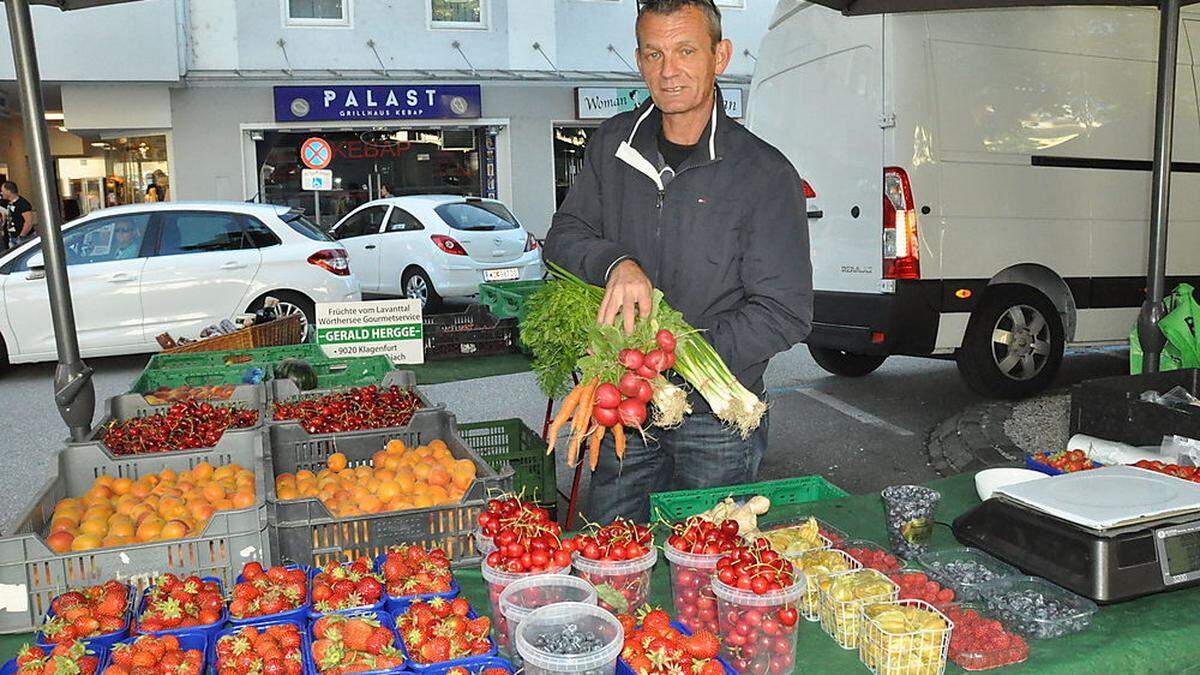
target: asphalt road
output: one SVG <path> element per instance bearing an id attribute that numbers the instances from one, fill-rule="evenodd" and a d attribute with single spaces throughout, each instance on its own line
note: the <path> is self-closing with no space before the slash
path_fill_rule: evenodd
<path id="1" fill-rule="evenodd" d="M 873 375 L 858 379 L 834 378 L 818 368 L 802 346 L 774 358 L 766 376 L 771 401 L 769 447 L 761 469 L 763 480 L 818 473 L 852 493 L 877 490 L 889 484 L 929 480 L 935 475 L 925 460 L 924 440 L 931 427 L 982 399 L 965 388 L 952 362 L 901 357 L 891 359 Z M 0 509 L 5 527 L 49 476 L 49 453 L 62 445 L 67 433 L 53 404 L 51 388 L 54 363 L 9 366 L 0 371 L 0 444 L 5 456 L 0 476 Z M 422 387 L 434 402 L 446 402 L 463 422 L 519 417 L 540 433 L 546 402 L 538 393 L 530 373 Z M 1127 372 L 1125 350 L 1078 350 L 1067 356 L 1056 387 L 1090 378 Z M 146 355 L 88 360 L 95 369 L 98 402 L 124 392 L 145 365 Z M 561 489 L 569 489 L 571 472 L 560 466 L 559 479 Z M 99 403 L 96 420 L 100 420 L 105 404 Z"/>

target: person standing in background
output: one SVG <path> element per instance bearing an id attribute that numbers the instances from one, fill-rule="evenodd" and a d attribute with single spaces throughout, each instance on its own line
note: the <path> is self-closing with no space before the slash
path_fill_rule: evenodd
<path id="1" fill-rule="evenodd" d="M 382 199 L 390 198 L 394 196 L 393 192 L 390 185 L 381 182 L 379 192 L 379 198 Z"/>
<path id="2" fill-rule="evenodd" d="M 16 231 L 16 241 L 11 246 L 19 245 L 37 236 L 38 224 L 37 213 L 33 211 L 31 203 L 19 194 L 19 189 L 16 183 L 8 181 L 0 185 L 0 197 L 8 203 L 5 207 L 7 214 L 6 219 L 7 223 L 6 230 L 10 232 Z"/>

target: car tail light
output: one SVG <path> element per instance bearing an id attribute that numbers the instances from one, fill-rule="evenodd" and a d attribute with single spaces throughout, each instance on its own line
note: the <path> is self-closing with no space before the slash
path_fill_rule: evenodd
<path id="1" fill-rule="evenodd" d="M 886 167 L 884 173 L 882 232 L 883 246 L 883 279 L 908 280 L 920 279 L 918 226 L 909 178 L 904 170 L 896 167 Z"/>
<path id="2" fill-rule="evenodd" d="M 308 263 L 323 268 L 333 274 L 339 276 L 350 276 L 349 258 L 344 249 L 324 249 L 310 255 L 307 260 Z"/>
<path id="3" fill-rule="evenodd" d="M 525 252 L 530 252 L 538 249 L 540 245 L 537 239 L 530 233 L 527 236 L 527 240 L 525 248 Z"/>
<path id="4" fill-rule="evenodd" d="M 451 255 L 468 255 L 460 243 L 451 237 L 443 235 L 432 235 L 431 239 L 436 246 L 442 251 Z"/>
<path id="5" fill-rule="evenodd" d="M 805 199 L 812 199 L 817 196 L 814 190 L 809 182 L 805 179 L 801 179 L 802 187 Z"/>

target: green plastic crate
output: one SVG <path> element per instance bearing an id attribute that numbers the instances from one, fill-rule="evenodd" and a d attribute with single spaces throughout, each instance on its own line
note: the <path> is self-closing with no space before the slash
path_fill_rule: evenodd
<path id="1" fill-rule="evenodd" d="M 523 489 L 526 496 L 553 505 L 557 498 L 557 489 L 554 458 L 547 454 L 547 446 L 541 437 L 519 419 L 500 420 L 459 425 L 458 430 L 467 445 L 473 449 L 490 465 L 499 471 L 504 463 L 510 464 L 514 470 L 513 489 L 519 494 Z"/>
<path id="2" fill-rule="evenodd" d="M 230 350 L 169 354 L 157 354 L 152 356 L 147 366 L 149 370 L 166 369 L 183 369 L 237 365 L 242 366 L 261 365 L 265 363 L 273 363 L 291 358 L 295 358 L 307 360 L 327 358 L 317 344 L 302 344 L 239 350 Z M 224 359 L 232 356 L 247 356 L 251 359 L 245 363 L 227 364 Z"/>
<path id="3" fill-rule="evenodd" d="M 650 497 L 650 512 L 652 522 L 663 518 L 669 522 L 676 522 L 709 509 L 727 497 L 731 497 L 741 503 L 756 495 L 762 495 L 770 499 L 773 507 L 781 505 L 798 504 L 845 497 L 847 493 L 820 476 L 801 476 L 781 480 L 693 490 L 653 493 Z"/>
<path id="4" fill-rule="evenodd" d="M 380 383 L 386 374 L 395 368 L 389 359 L 383 355 L 370 357 L 331 359 L 325 358 L 308 361 L 317 374 L 317 389 L 323 389 L 347 387 L 359 387 Z"/>
<path id="5" fill-rule="evenodd" d="M 479 288 L 479 302 L 489 308 L 490 312 L 498 318 L 515 318 L 519 321 L 523 319 L 527 311 L 526 302 L 529 297 L 543 288 L 546 282 L 541 279 L 531 281 L 495 282 L 481 284 Z"/>
<path id="6" fill-rule="evenodd" d="M 194 387 L 227 384 L 237 385 L 242 383 L 242 379 L 246 369 L 257 367 L 264 369 L 264 381 L 271 378 L 272 368 L 270 364 L 239 364 L 231 366 L 213 366 L 190 368 L 160 369 L 145 369 L 129 389 L 131 393 L 145 394 L 163 387 L 173 388 L 185 385 Z"/>

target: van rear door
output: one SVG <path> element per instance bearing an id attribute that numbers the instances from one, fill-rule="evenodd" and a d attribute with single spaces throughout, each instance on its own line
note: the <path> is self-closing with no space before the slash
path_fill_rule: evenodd
<path id="1" fill-rule="evenodd" d="M 749 100 L 748 127 L 784 153 L 817 194 L 808 203 L 814 286 L 817 290 L 880 294 L 882 273 L 883 131 L 881 127 L 881 100 L 883 17 L 877 16 L 848 18 L 826 8 L 798 0 L 781 0 L 760 50 Z"/>

